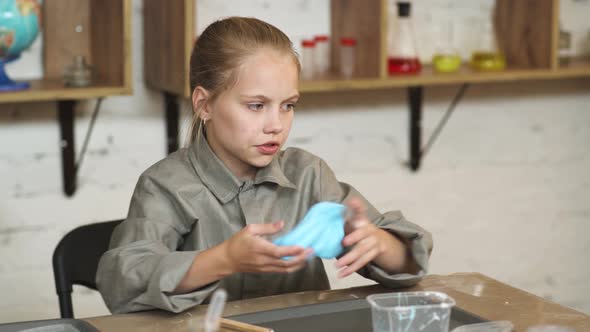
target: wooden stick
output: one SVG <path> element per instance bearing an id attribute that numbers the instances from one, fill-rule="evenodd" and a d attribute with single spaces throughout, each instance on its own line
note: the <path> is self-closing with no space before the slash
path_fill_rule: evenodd
<path id="1" fill-rule="evenodd" d="M 254 325 L 249 324 L 237 321 L 224 318 L 220 318 L 220 327 L 231 330 L 245 332 L 273 332 L 272 329 Z"/>

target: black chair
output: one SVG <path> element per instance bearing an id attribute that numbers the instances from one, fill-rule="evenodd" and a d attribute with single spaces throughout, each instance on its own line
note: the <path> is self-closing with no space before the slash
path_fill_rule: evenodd
<path id="1" fill-rule="evenodd" d="M 71 293 L 73 284 L 82 285 L 95 290 L 97 289 L 95 279 L 98 263 L 103 253 L 107 251 L 112 233 L 115 227 L 124 220 L 115 220 L 115 221 L 96 223 L 78 227 L 71 231 L 62 238 L 55 249 L 53 256 L 53 267 L 56 289 L 59 300 L 61 318 L 74 318 Z"/>

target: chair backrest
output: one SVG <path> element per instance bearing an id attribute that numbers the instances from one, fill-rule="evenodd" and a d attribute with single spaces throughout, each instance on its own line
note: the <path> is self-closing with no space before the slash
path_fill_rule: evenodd
<path id="1" fill-rule="evenodd" d="M 73 318 L 73 311 L 71 295 L 72 291 L 72 285 L 76 284 L 85 286 L 92 289 L 97 289 L 95 279 L 98 263 L 103 253 L 107 251 L 112 233 L 115 227 L 123 221 L 121 220 L 115 220 L 115 221 L 96 223 L 78 227 L 71 231 L 62 238 L 54 251 L 53 258 L 53 267 L 56 289 L 59 300 L 61 318 Z"/>

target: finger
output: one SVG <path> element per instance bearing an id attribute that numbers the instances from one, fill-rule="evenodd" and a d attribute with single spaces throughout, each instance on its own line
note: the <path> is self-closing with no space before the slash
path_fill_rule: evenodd
<path id="1" fill-rule="evenodd" d="M 272 258 L 268 265 L 271 267 L 280 269 L 284 272 L 289 272 L 292 270 L 296 270 L 305 265 L 308 259 L 309 255 L 305 253 L 295 256 L 289 256 L 286 258 L 280 259 L 276 259 Z"/>
<path id="2" fill-rule="evenodd" d="M 272 253 L 273 258 L 280 259 L 284 257 L 293 256 L 304 255 L 306 249 L 302 247 L 298 246 L 275 246 L 275 248 L 273 252 Z"/>
<path id="3" fill-rule="evenodd" d="M 346 236 L 342 241 L 342 245 L 345 246 L 351 246 L 357 243 L 371 235 L 373 230 L 371 229 L 369 225 L 367 225 L 367 226 L 359 228 L 355 230 Z"/>
<path id="4" fill-rule="evenodd" d="M 261 255 L 255 255 L 257 256 L 250 257 L 250 259 L 246 262 L 244 262 L 244 266 L 246 266 L 245 271 L 242 272 L 259 272 L 264 271 L 265 268 L 272 265 L 273 259 L 272 257 Z"/>
<path id="5" fill-rule="evenodd" d="M 292 266 L 297 265 L 307 260 L 308 257 L 313 254 L 313 249 L 309 248 L 296 255 L 290 256 L 284 256 L 279 259 L 269 256 L 271 260 L 270 264 L 276 267 L 284 268 L 288 268 Z"/>
<path id="6" fill-rule="evenodd" d="M 365 204 L 358 198 L 354 197 L 352 198 L 346 202 L 346 205 L 351 213 L 351 218 L 349 219 L 355 220 L 360 218 L 366 214 L 366 209 Z"/>
<path id="7" fill-rule="evenodd" d="M 271 257 L 275 259 L 279 259 L 288 256 L 295 256 L 300 254 L 304 252 L 305 248 L 298 246 L 278 246 L 267 240 L 263 239 L 258 239 L 255 246 L 255 252 Z"/>
<path id="8" fill-rule="evenodd" d="M 336 261 L 336 267 L 340 268 L 349 265 L 370 250 L 375 246 L 376 241 L 368 239 L 365 239 L 360 242 L 351 250 L 345 255 Z"/>
<path id="9" fill-rule="evenodd" d="M 366 215 L 366 208 L 364 204 L 359 198 L 353 198 L 347 202 L 347 215 L 345 227 L 346 233 L 350 233 L 352 231 L 370 223 Z"/>
<path id="10" fill-rule="evenodd" d="M 247 264 L 251 266 L 255 269 L 259 271 L 268 272 L 269 268 L 278 268 L 287 269 L 305 262 L 306 258 L 314 251 L 311 249 L 305 249 L 301 248 L 301 252 L 297 254 L 292 256 L 287 260 L 281 258 L 277 258 L 271 255 L 259 254 L 253 257 Z M 281 257 L 287 257 L 286 255 Z"/>
<path id="11" fill-rule="evenodd" d="M 279 221 L 277 222 L 266 224 L 250 224 L 245 227 L 246 232 L 252 235 L 271 235 L 276 233 L 280 231 L 284 226 L 284 222 L 283 221 Z"/>
<path id="12" fill-rule="evenodd" d="M 268 267 L 274 271 L 284 273 L 289 273 L 294 272 L 300 269 L 305 266 L 308 260 L 313 254 L 313 249 L 306 249 L 302 254 L 295 256 L 291 257 L 287 260 L 274 260 L 272 265 Z"/>
<path id="13" fill-rule="evenodd" d="M 289 256 L 289 259 L 283 259 L 276 261 L 277 265 L 281 266 L 285 268 L 289 268 L 296 265 L 303 264 L 304 264 L 315 255 L 312 248 L 307 248 L 300 254 L 296 256 Z"/>
<path id="14" fill-rule="evenodd" d="M 339 278 L 344 278 L 364 267 L 376 257 L 378 253 L 376 249 L 372 249 L 365 253 L 356 260 L 350 265 L 341 270 L 338 275 Z"/>

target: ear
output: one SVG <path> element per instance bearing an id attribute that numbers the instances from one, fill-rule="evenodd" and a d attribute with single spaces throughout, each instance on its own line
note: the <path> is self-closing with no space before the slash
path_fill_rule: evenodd
<path id="1" fill-rule="evenodd" d="M 204 88 L 198 85 L 194 90 L 192 94 L 192 98 L 193 110 L 195 112 L 200 112 L 199 117 L 202 119 L 211 117 L 209 116 L 210 111 L 207 106 L 207 102 L 209 98 L 209 92 Z"/>

